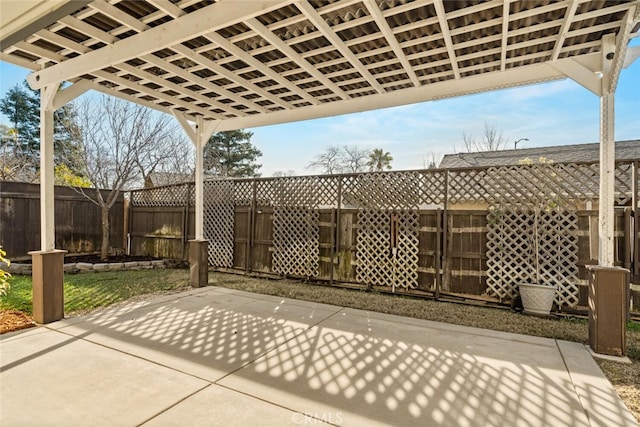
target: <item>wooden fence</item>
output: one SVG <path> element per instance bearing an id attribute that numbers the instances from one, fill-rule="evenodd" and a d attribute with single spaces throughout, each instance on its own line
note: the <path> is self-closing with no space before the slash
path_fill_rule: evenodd
<path id="1" fill-rule="evenodd" d="M 309 278 L 334 284 L 372 288 L 415 295 L 450 296 L 500 302 L 511 299 L 513 282 L 517 278 L 526 279 L 530 267 L 525 259 L 515 262 L 528 248 L 522 237 L 531 233 L 532 211 L 530 201 L 543 202 L 548 233 L 544 256 L 548 260 L 545 274 L 563 283 L 556 302 L 566 308 L 585 306 L 587 302 L 587 265 L 597 264 L 598 223 L 598 164 L 531 165 L 497 168 L 416 171 L 285 178 L 205 181 L 205 237 L 210 241 L 209 262 L 213 267 L 247 273 Z M 187 244 L 194 234 L 194 188 L 192 183 L 132 192 L 130 212 L 130 249 L 132 254 L 159 256 L 184 259 L 188 253 Z M 635 281 L 640 279 L 637 249 L 640 245 L 637 202 L 638 161 L 617 163 L 616 170 L 615 247 L 616 264 L 631 269 Z M 504 245 L 510 250 L 497 250 Z"/>
<path id="2" fill-rule="evenodd" d="M 28 251 L 40 250 L 40 186 L 35 184 L 0 181 L 0 244 L 7 252 L 11 260 L 19 260 L 29 258 Z M 67 250 L 69 254 L 82 254 L 99 252 L 102 238 L 100 210 L 98 206 L 71 188 L 60 186 L 55 186 L 55 218 L 56 248 Z M 110 247 L 125 250 L 125 241 L 124 198 L 122 194 L 112 208 L 110 214 L 111 227 L 110 240 Z"/>

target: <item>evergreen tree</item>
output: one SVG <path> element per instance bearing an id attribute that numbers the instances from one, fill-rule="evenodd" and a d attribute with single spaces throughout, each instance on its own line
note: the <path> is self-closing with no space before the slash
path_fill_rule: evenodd
<path id="1" fill-rule="evenodd" d="M 16 85 L 10 89 L 0 101 L 0 112 L 7 116 L 10 122 L 10 127 L 15 133 L 15 140 L 16 148 L 23 152 L 34 153 L 38 151 L 39 147 L 39 124 L 40 120 L 39 115 L 39 97 L 37 93 L 30 89 L 25 81 L 22 85 Z"/>
<path id="2" fill-rule="evenodd" d="M 40 97 L 38 92 L 31 89 L 24 81 L 10 89 L 0 101 L 0 111 L 10 119 L 9 132 L 12 138 L 4 138 L 2 143 L 10 145 L 4 151 L 13 153 L 14 157 L 19 157 L 24 164 L 24 169 L 29 169 L 35 177 L 39 168 L 40 134 Z M 77 162 L 82 150 L 82 142 L 77 122 L 77 114 L 73 104 L 68 104 L 54 111 L 54 156 L 56 165 L 64 165 L 78 174 Z"/>
<path id="3" fill-rule="evenodd" d="M 259 171 L 261 164 L 256 163 L 257 159 L 263 154 L 249 141 L 254 134 L 241 129 L 232 131 L 218 132 L 212 135 L 204 149 L 204 163 L 205 171 L 219 176 L 230 177 L 255 177 L 260 176 Z"/>

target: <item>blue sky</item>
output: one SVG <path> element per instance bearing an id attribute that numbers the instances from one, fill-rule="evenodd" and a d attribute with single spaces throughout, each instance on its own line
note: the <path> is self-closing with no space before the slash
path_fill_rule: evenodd
<path id="1" fill-rule="evenodd" d="M 270 176 L 276 171 L 294 170 L 298 175 L 313 173 L 305 167 L 314 157 L 332 145 L 355 145 L 365 148 L 381 148 L 391 153 L 394 158 L 392 165 L 394 170 L 423 168 L 433 154 L 438 162 L 442 155 L 463 150 L 463 133 L 480 136 L 485 123 L 499 128 L 512 148 L 512 142 L 522 138 L 529 139 L 518 144 L 519 148 L 575 144 L 597 142 L 599 137 L 599 98 L 572 80 L 559 81 L 474 95 L 320 119 L 248 129 L 254 133 L 252 141 L 263 153 L 261 160 L 263 176 Z M 621 72 L 615 102 L 615 140 L 640 139 L 640 59 Z M 0 61 L 0 96 L 4 96 L 8 89 L 24 80 L 29 71 Z M 0 115 L 0 124 L 8 124 L 6 117 Z M 640 40 L 634 39 L 630 45 L 640 45 Z"/>

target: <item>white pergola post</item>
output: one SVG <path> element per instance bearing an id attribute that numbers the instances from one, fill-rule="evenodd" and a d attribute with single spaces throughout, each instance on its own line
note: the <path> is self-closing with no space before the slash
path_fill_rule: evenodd
<path id="1" fill-rule="evenodd" d="M 55 228 L 54 205 L 54 143 L 53 136 L 54 132 L 53 101 L 58 85 L 50 85 L 41 89 L 40 120 L 40 188 L 41 252 L 47 252 L 55 250 Z"/>
<path id="2" fill-rule="evenodd" d="M 615 37 L 612 33 L 604 37 L 602 41 L 602 70 L 600 102 L 600 166 L 599 233 L 598 262 L 600 267 L 614 267 L 614 222 L 615 162 L 614 107 L 614 93 L 611 82 L 612 74 L 612 60 L 611 53 L 615 51 Z"/>
<path id="3" fill-rule="evenodd" d="M 64 318 L 63 280 L 64 250 L 55 250 L 55 210 L 54 177 L 54 111 L 89 89 L 89 85 L 82 81 L 58 92 L 59 84 L 50 84 L 40 89 L 40 201 L 40 225 L 41 239 L 40 250 L 30 252 L 32 259 L 33 316 L 35 321 L 39 323 L 49 323 Z"/>
<path id="4" fill-rule="evenodd" d="M 623 46 L 616 46 L 615 35 L 607 34 L 602 38 L 601 87 L 599 92 L 600 102 L 600 174 L 598 266 L 588 266 L 589 276 L 589 345 L 597 353 L 619 356 L 626 355 L 626 325 L 628 308 L 629 270 L 614 266 L 615 260 L 614 243 L 614 228 L 615 212 L 614 205 L 615 181 L 614 95 L 618 76 L 624 58 L 625 38 L 621 34 L 618 43 Z"/>
<path id="5" fill-rule="evenodd" d="M 189 242 L 190 281 L 192 286 L 197 287 L 206 286 L 208 282 L 208 242 L 205 238 L 204 233 L 204 148 L 208 140 L 215 130 L 220 124 L 219 122 L 204 122 L 202 116 L 195 117 L 195 124 L 189 122 L 185 116 L 178 112 L 173 112 L 174 115 L 195 147 L 195 239 Z"/>
<path id="6" fill-rule="evenodd" d="M 194 142 L 195 148 L 195 233 L 195 240 L 204 240 L 204 184 L 204 147 L 208 139 L 205 135 L 203 127 L 203 121 L 201 116 L 197 116 L 195 131 L 196 137 Z"/>
<path id="7" fill-rule="evenodd" d="M 40 250 L 31 252 L 32 258 L 32 289 L 33 316 L 35 321 L 39 323 L 48 323 L 62 319 L 64 315 L 63 278 L 64 251 L 55 249 L 54 152 L 54 102 L 59 84 L 52 84 L 41 88 L 40 93 L 40 208 L 40 227 L 41 241 Z"/>

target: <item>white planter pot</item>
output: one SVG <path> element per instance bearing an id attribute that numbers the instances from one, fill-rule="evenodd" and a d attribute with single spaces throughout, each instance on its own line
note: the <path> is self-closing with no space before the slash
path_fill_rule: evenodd
<path id="1" fill-rule="evenodd" d="M 556 291 L 556 286 L 549 286 L 536 284 L 520 283 L 519 285 L 519 290 L 522 301 L 523 308 L 525 313 L 534 314 L 545 315 L 549 314 L 553 304 Z"/>

